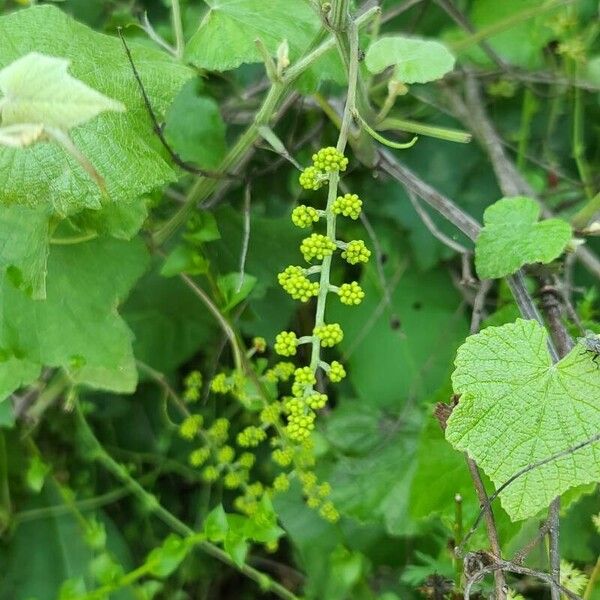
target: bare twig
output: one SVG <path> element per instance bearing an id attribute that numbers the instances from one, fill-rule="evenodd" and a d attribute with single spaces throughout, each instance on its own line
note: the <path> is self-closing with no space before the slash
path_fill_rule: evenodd
<path id="1" fill-rule="evenodd" d="M 153 129 L 159 140 L 175 164 L 184 170 L 191 173 L 214 179 L 226 179 L 234 177 L 228 174 L 212 172 L 198 167 L 184 160 L 175 152 L 167 141 L 164 134 L 162 127 L 159 122 L 134 61 L 129 47 L 123 35 L 121 28 L 118 28 L 118 34 L 122 42 L 124 48 L 135 79 L 141 93 L 144 104 L 152 122 Z"/>
<path id="2" fill-rule="evenodd" d="M 560 584 L 555 584 L 551 576 L 546 573 L 528 568 L 509 561 L 494 558 L 487 555 L 484 557 L 488 563 L 477 570 L 468 577 L 464 592 L 464 600 L 470 600 L 471 588 L 487 574 L 500 570 L 517 574 L 536 578 L 552 586 L 556 585 L 558 591 L 566 596 L 571 600 L 582 600 L 581 597 L 566 588 Z"/>
<path id="3" fill-rule="evenodd" d="M 501 551 L 498 533 L 492 508 L 490 504 L 486 490 L 477 465 L 474 460 L 467 456 L 466 459 L 469 470 L 485 519 L 488 538 L 493 556 L 498 560 L 502 559 Z M 502 569 L 494 570 L 495 588 L 495 600 L 505 600 L 506 596 L 506 584 L 504 574 Z M 464 598 L 470 598 L 466 594 Z"/>

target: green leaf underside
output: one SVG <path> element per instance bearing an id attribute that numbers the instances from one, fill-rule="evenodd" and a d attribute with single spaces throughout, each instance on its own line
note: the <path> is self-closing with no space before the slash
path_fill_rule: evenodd
<path id="1" fill-rule="evenodd" d="M 120 41 L 113 37 L 98 33 L 76 22 L 53 6 L 37 6 L 0 17 L 0 69 L 33 51 L 70 60 L 69 72 L 76 79 L 126 107 L 126 112 L 106 112 L 72 130 L 71 137 L 82 154 L 90 159 L 104 181 L 109 198 L 114 201 L 132 201 L 151 189 L 174 179 L 175 173 L 162 157 L 160 146 L 152 132 L 152 126 Z M 56 144 L 40 143 L 25 149 L 0 148 L 0 187 L 3 191 L 2 202 L 6 204 L 16 203 L 33 206 L 46 202 L 59 214 L 72 214 L 84 208 L 100 209 L 102 197 L 98 186 L 75 160 Z M 193 74 L 187 67 L 179 65 L 166 54 L 131 43 L 133 57 L 155 109 L 160 114 L 164 112 L 177 90 Z"/>
<path id="2" fill-rule="evenodd" d="M 186 47 L 186 58 L 199 66 L 207 69 L 220 71 L 233 69 L 245 63 L 262 62 L 262 58 L 255 41 L 258 37 L 270 52 L 274 53 L 284 40 L 288 41 L 291 60 L 297 58 L 310 47 L 321 27 L 318 16 L 306 0 L 269 0 L 267 12 L 263 0 L 206 0 L 209 9 L 196 32 L 189 41 Z"/>
<path id="3" fill-rule="evenodd" d="M 398 36 L 391 36 L 379 39 L 369 47 L 365 60 L 366 65 L 370 72 L 375 74 L 380 73 L 390 66 L 395 66 L 394 78 L 408 84 L 430 82 L 441 78 L 453 69 L 455 60 L 453 56 L 445 46 L 439 42 Z"/>
<path id="4" fill-rule="evenodd" d="M 0 363 L 0 399 L 34 378 L 42 365 L 65 368 L 75 382 L 123 393 L 132 392 L 138 380 L 131 346 L 132 334 L 117 312 L 117 306 L 146 267 L 147 255 L 142 243 L 138 240 L 129 243 L 110 239 L 101 239 L 78 245 L 76 253 L 70 246 L 54 248 L 49 260 L 47 282 L 47 298 L 42 301 L 29 299 L 22 291 L 16 289 L 6 276 L 0 282 L 0 348 L 3 359 Z"/>
<path id="5" fill-rule="evenodd" d="M 18 206 L 0 208 L 0 274 L 6 274 L 13 284 L 34 298 L 40 299 L 45 297 L 46 266 L 49 246 L 49 219 L 48 210 L 42 207 L 34 209 Z"/>
<path id="6" fill-rule="evenodd" d="M 600 430 L 600 405 L 597 401 L 600 390 L 600 371 L 582 346 L 578 345 L 558 363 L 553 365 L 547 350 L 547 333 L 537 322 L 518 319 L 515 323 L 485 329 L 480 333 L 470 337 L 459 349 L 452 378 L 454 390 L 461 397 L 448 422 L 446 437 L 455 448 L 468 452 L 498 488 L 520 470 L 589 439 Z M 553 499 L 572 487 L 598 480 L 600 476 L 600 444 L 596 443 L 530 471 L 518 478 L 499 495 L 502 505 L 513 520 L 526 519 L 548 506 Z"/>
<path id="7" fill-rule="evenodd" d="M 535 201 L 526 197 L 503 198 L 487 208 L 484 214 L 484 227 L 476 240 L 475 262 L 478 275 L 483 279 L 499 278 L 515 272 L 524 265 L 539 262 L 544 264 L 551 262 L 560 256 L 571 239 L 571 228 L 569 224 L 559 219 L 550 219 L 538 222 L 541 209 Z"/>
<path id="8" fill-rule="evenodd" d="M 68 72 L 70 61 L 62 58 L 47 56 L 34 51 L 13 62 L 0 71 L 0 90 L 3 95 L 0 105 L 3 125 L 37 123 L 67 131 L 92 119 L 106 111 L 125 112 L 124 104 L 107 97 L 74 78 Z"/>

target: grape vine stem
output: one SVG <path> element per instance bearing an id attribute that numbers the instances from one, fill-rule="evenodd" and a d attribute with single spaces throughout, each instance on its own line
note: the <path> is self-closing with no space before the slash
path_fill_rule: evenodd
<path id="1" fill-rule="evenodd" d="M 197 536 L 199 532 L 196 532 L 160 504 L 155 496 L 143 488 L 128 472 L 125 468 L 112 458 L 97 439 L 85 417 L 80 405 L 76 402 L 74 411 L 82 441 L 87 447 L 93 458 L 125 485 L 150 510 L 171 529 L 184 537 Z M 205 540 L 198 542 L 198 547 L 206 553 L 237 570 L 255 582 L 264 590 L 274 594 L 283 600 L 300 600 L 297 596 L 262 572 L 246 564 L 237 565 L 227 553 L 217 546 Z"/>

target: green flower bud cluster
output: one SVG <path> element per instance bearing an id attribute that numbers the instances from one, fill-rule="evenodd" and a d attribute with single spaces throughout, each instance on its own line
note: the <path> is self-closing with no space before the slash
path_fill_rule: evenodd
<path id="1" fill-rule="evenodd" d="M 316 384 L 316 377 L 314 371 L 308 366 L 296 368 L 294 375 L 294 381 L 292 387 L 292 392 L 295 397 L 301 397 L 306 389 L 311 389 L 314 384 Z"/>
<path id="2" fill-rule="evenodd" d="M 274 478 L 272 486 L 274 491 L 279 493 L 284 492 L 288 490 L 290 485 L 290 481 L 288 475 L 284 473 L 282 473 Z"/>
<path id="3" fill-rule="evenodd" d="M 327 256 L 331 256 L 336 248 L 335 242 L 323 234 L 313 233 L 302 241 L 300 248 L 300 250 L 305 260 L 309 262 L 314 259 L 322 260 Z"/>
<path id="4" fill-rule="evenodd" d="M 237 442 L 239 446 L 248 448 L 253 447 L 257 447 L 261 442 L 265 440 L 267 436 L 266 432 L 262 429 L 258 427 L 254 426 L 248 426 L 237 435 Z"/>
<path id="5" fill-rule="evenodd" d="M 319 288 L 319 283 L 310 281 L 306 276 L 305 272 L 306 270 L 298 266 L 288 266 L 283 272 L 278 274 L 278 281 L 285 291 L 292 296 L 293 299 L 305 302 L 318 294 Z"/>
<path id="6" fill-rule="evenodd" d="M 179 428 L 179 434 L 182 438 L 187 440 L 191 440 L 197 436 L 200 432 L 202 428 L 203 424 L 203 419 L 202 415 L 195 414 L 189 416 L 184 419 Z"/>
<path id="7" fill-rule="evenodd" d="M 236 460 L 236 454 L 233 447 L 226 444 L 230 425 L 228 419 L 219 418 L 207 430 L 203 430 L 204 418 L 197 414 L 186 417 L 179 427 L 179 434 L 183 439 L 190 440 L 196 437 L 201 437 L 205 445 L 198 447 L 191 451 L 188 458 L 190 465 L 197 468 L 204 467 L 201 474 L 203 480 L 209 483 L 213 483 L 222 478 L 224 486 L 228 489 L 235 489 L 245 486 L 249 478 L 249 471 L 255 463 L 255 458 L 253 454 L 245 452 Z M 205 463 L 212 459 L 211 464 Z"/>
<path id="8" fill-rule="evenodd" d="M 327 179 L 327 175 L 320 171 L 314 166 L 309 166 L 302 171 L 299 177 L 299 182 L 302 188 L 315 191 L 321 188 Z"/>
<path id="9" fill-rule="evenodd" d="M 279 381 L 284 382 L 288 381 L 293 374 L 296 368 L 294 364 L 290 362 L 279 362 L 270 369 L 265 373 L 265 380 L 270 382 L 275 383 Z"/>
<path id="10" fill-rule="evenodd" d="M 279 423 L 279 419 L 282 408 L 279 402 L 275 402 L 264 407 L 260 413 L 259 418 L 261 422 L 266 425 L 274 425 Z"/>
<path id="11" fill-rule="evenodd" d="M 361 303 L 365 296 L 364 292 L 360 285 L 355 280 L 350 283 L 345 283 L 340 286 L 337 291 L 341 302 L 346 305 L 357 305 Z"/>
<path id="12" fill-rule="evenodd" d="M 286 428 L 286 433 L 291 440 L 298 442 L 305 440 L 310 434 L 314 430 L 316 415 L 314 411 L 310 409 L 304 400 L 300 398 L 290 398 L 284 403 L 284 408 L 288 416 L 288 422 Z"/>
<path id="13" fill-rule="evenodd" d="M 201 395 L 201 390 L 203 382 L 202 374 L 198 371 L 194 370 L 187 375 L 184 381 L 184 387 L 183 400 L 188 403 L 193 403 L 199 400 Z"/>
<path id="14" fill-rule="evenodd" d="M 260 505 L 260 501 L 265 491 L 264 487 L 261 482 L 256 482 L 249 485 L 245 486 L 243 495 L 237 497 L 234 501 L 234 507 L 239 511 L 247 516 L 252 517 L 257 514 Z"/>
<path id="15" fill-rule="evenodd" d="M 318 222 L 320 217 L 319 212 L 315 208 L 304 205 L 298 205 L 292 212 L 291 218 L 294 225 L 301 228 L 308 228 L 314 223 Z"/>
<path id="16" fill-rule="evenodd" d="M 287 467 L 291 465 L 294 459 L 294 450 L 289 447 L 284 448 L 278 448 L 272 451 L 271 456 L 274 462 L 278 465 L 282 467 Z"/>
<path id="17" fill-rule="evenodd" d="M 362 208 L 362 201 L 357 194 L 346 193 L 344 196 L 340 196 L 333 202 L 332 209 L 335 214 L 344 216 L 356 220 L 359 218 Z"/>
<path id="18" fill-rule="evenodd" d="M 371 251 L 366 246 L 363 240 L 353 240 L 348 242 L 342 254 L 342 258 L 346 260 L 350 264 L 367 263 L 371 255 Z"/>
<path id="19" fill-rule="evenodd" d="M 339 362 L 334 360 L 330 363 L 329 368 L 328 375 L 331 382 L 336 383 L 340 382 L 346 375 L 346 372 L 343 365 Z"/>
<path id="20" fill-rule="evenodd" d="M 212 380 L 210 386 L 211 391 L 215 393 L 222 394 L 226 394 L 231 391 L 232 387 L 228 381 L 227 376 L 223 373 L 218 373 Z"/>
<path id="21" fill-rule="evenodd" d="M 267 347 L 267 343 L 264 337 L 254 337 L 252 340 L 252 346 L 255 352 L 259 353 L 263 353 L 265 352 Z"/>
<path id="22" fill-rule="evenodd" d="M 333 147 L 326 147 L 320 149 L 317 153 L 313 154 L 312 159 L 314 167 L 320 171 L 328 173 L 335 171 L 345 171 L 349 161 L 343 154 Z"/>
<path id="23" fill-rule="evenodd" d="M 314 328 L 313 333 L 320 341 L 320 345 L 323 347 L 332 347 L 339 343 L 343 340 L 343 332 L 340 325 L 337 322 L 332 324 L 324 324 Z"/>
<path id="24" fill-rule="evenodd" d="M 327 395 L 322 393 L 315 393 L 306 397 L 305 401 L 308 407 L 309 407 L 313 410 L 319 410 L 325 407 L 328 399 Z"/>
<path id="25" fill-rule="evenodd" d="M 274 349 L 277 354 L 284 356 L 291 356 L 295 355 L 298 343 L 297 335 L 294 332 L 285 331 L 278 333 L 275 340 Z"/>
<path id="26" fill-rule="evenodd" d="M 327 147 L 321 149 L 312 156 L 313 165 L 304 169 L 300 175 L 299 180 L 300 184 L 304 189 L 316 191 L 321 188 L 327 179 L 327 175 L 334 171 L 345 171 L 348 164 L 348 159 L 334 147 Z"/>
<path id="27" fill-rule="evenodd" d="M 318 483 L 318 480 L 314 472 L 309 471 L 299 473 L 299 478 L 303 492 L 306 497 L 306 502 L 309 507 L 315 509 L 319 509 L 319 514 L 326 520 L 333 523 L 337 522 L 340 516 L 332 501 L 328 499 L 331 493 L 331 487 L 329 483 Z"/>

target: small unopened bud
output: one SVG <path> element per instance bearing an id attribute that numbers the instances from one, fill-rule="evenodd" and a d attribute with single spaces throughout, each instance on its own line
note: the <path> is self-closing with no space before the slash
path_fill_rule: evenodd
<path id="1" fill-rule="evenodd" d="M 279 46 L 277 50 L 277 73 L 280 77 L 286 68 L 290 65 L 289 54 L 289 46 L 287 40 L 284 40 Z"/>

